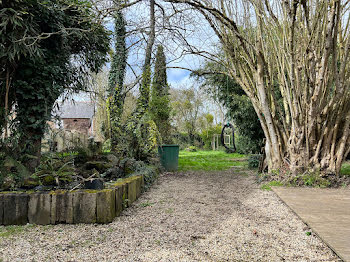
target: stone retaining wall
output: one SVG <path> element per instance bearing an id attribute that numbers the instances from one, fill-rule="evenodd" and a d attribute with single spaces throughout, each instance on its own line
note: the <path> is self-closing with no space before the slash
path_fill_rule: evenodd
<path id="1" fill-rule="evenodd" d="M 0 225 L 23 225 L 28 223 L 33 224 L 45 225 L 63 223 L 71 224 L 82 223 L 109 223 L 140 196 L 144 183 L 143 176 L 136 176 L 127 178 L 109 185 L 107 189 L 101 190 L 87 190 L 65 191 L 61 190 L 48 192 L 28 192 L 24 193 L 16 192 L 5 192 L 0 193 Z"/>

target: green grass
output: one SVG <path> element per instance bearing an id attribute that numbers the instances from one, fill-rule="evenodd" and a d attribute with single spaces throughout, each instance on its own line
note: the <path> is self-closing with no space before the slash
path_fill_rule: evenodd
<path id="1" fill-rule="evenodd" d="M 346 161 L 348 162 L 343 163 L 343 165 L 342 165 L 340 173 L 343 175 L 349 175 L 350 177 L 350 161 Z"/>
<path id="2" fill-rule="evenodd" d="M 140 204 L 141 207 L 146 207 L 151 206 L 155 203 L 147 201 Z"/>
<path id="3" fill-rule="evenodd" d="M 28 229 L 33 227 L 36 225 L 33 225 L 29 224 L 31 225 L 19 226 L 13 226 L 15 225 L 9 226 L 4 226 L 0 227 L 0 238 L 6 238 L 11 236 L 16 235 L 28 230 Z"/>
<path id="4" fill-rule="evenodd" d="M 247 162 L 242 159 L 247 156 L 235 153 L 231 154 L 228 154 L 222 151 L 200 151 L 194 152 L 180 151 L 179 158 L 179 171 L 200 170 L 206 171 L 217 170 L 226 170 L 232 167 L 237 166 L 247 166 Z"/>
<path id="5" fill-rule="evenodd" d="M 271 191 L 273 189 L 270 187 L 275 186 L 283 186 L 283 184 L 281 182 L 277 181 L 271 181 L 271 182 L 264 184 L 260 187 L 263 190 Z"/>

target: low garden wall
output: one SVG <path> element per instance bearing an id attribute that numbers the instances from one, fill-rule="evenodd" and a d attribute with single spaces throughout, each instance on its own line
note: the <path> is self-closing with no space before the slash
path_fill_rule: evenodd
<path id="1" fill-rule="evenodd" d="M 123 209 L 127 207 L 139 197 L 144 185 L 144 180 L 143 176 L 135 176 L 120 180 L 107 186 L 107 188 L 102 190 L 87 190 L 65 191 L 61 190 L 46 192 L 27 192 L 23 193 L 17 192 L 4 192 L 0 193 L 0 225 L 23 225 L 28 223 L 33 224 L 45 225 L 63 223 L 71 224 L 82 223 L 107 223 L 112 222 L 114 218 L 120 214 Z"/>

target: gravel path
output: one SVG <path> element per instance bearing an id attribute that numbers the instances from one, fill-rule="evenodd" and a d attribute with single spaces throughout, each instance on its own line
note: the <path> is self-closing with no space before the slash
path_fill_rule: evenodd
<path id="1" fill-rule="evenodd" d="M 232 170 L 224 172 L 192 172 L 163 175 L 150 191 L 142 195 L 139 200 L 112 223 L 107 225 L 63 225 L 26 227 L 24 231 L 15 235 L 0 239 L 0 257 L 5 261 L 131 261 L 288 261 L 339 261 L 328 247 L 314 235 L 307 236 L 306 233 L 309 229 L 283 204 L 273 192 L 259 190 L 253 176 L 232 174 Z"/>

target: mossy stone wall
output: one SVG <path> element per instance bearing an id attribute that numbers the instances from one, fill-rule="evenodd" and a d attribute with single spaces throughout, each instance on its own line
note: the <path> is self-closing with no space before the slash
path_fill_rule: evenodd
<path id="1" fill-rule="evenodd" d="M 72 224 L 73 222 L 73 194 L 71 194 L 65 191 L 55 191 L 55 192 L 51 194 L 51 201 L 52 205 L 51 206 L 51 224 L 56 224 L 61 223 Z"/>
<path id="2" fill-rule="evenodd" d="M 28 209 L 28 222 L 32 224 L 37 224 L 46 225 L 51 223 L 51 195 L 46 193 L 32 193 L 34 194 L 29 194 Z"/>
<path id="3" fill-rule="evenodd" d="M 103 190 L 99 192 L 95 195 L 97 196 L 96 202 L 97 200 L 96 211 L 96 215 L 97 223 L 111 223 L 116 215 L 116 189 L 106 189 L 108 190 Z"/>
<path id="4" fill-rule="evenodd" d="M 29 200 L 28 194 L 23 194 L 9 193 L 7 194 L 2 194 L 0 197 L 1 198 L 3 203 L 2 206 L 3 209 L 2 214 L 3 212 L 2 223 L 4 225 L 23 225 L 28 223 L 28 198 Z"/>

